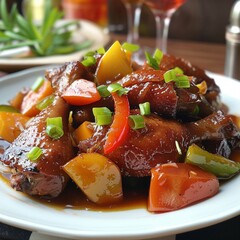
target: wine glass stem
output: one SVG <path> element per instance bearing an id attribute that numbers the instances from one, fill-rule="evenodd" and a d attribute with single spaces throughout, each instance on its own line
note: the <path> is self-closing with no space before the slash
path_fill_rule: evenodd
<path id="1" fill-rule="evenodd" d="M 139 26 L 140 22 L 141 8 L 142 4 L 140 3 L 135 4 L 125 3 L 126 9 L 127 9 L 128 29 L 127 40 L 129 43 L 138 44 L 139 36 Z"/>
<path id="2" fill-rule="evenodd" d="M 156 15 L 155 14 L 156 24 L 156 32 L 157 38 L 156 43 L 156 47 L 160 49 L 163 53 L 167 53 L 167 44 L 168 34 L 171 17 L 160 15 L 162 16 Z"/>

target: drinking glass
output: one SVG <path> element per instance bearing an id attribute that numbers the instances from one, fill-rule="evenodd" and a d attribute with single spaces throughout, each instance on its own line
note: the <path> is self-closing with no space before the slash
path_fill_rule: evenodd
<path id="1" fill-rule="evenodd" d="M 162 53 L 167 53 L 167 43 L 169 27 L 172 15 L 178 8 L 186 2 L 186 0 L 146 0 L 145 3 L 152 11 L 154 15 L 156 22 L 156 28 L 157 42 L 156 47 L 162 50 L 164 52 Z"/>
<path id="2" fill-rule="evenodd" d="M 138 44 L 139 36 L 139 32 L 140 18 L 142 5 L 144 1 L 145 0 L 122 0 L 122 1 L 124 4 L 127 11 L 127 17 L 128 29 L 127 40 L 129 43 Z"/>

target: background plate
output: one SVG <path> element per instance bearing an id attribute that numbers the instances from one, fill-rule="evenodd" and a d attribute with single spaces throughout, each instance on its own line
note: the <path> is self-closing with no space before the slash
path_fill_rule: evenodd
<path id="1" fill-rule="evenodd" d="M 73 41 L 77 43 L 81 43 L 84 39 L 87 40 L 91 40 L 93 43 L 90 48 L 70 54 L 61 55 L 44 57 L 24 58 L 19 59 L 13 58 L 0 58 L 0 69 L 3 71 L 14 71 L 31 67 L 43 65 L 55 64 L 59 64 L 70 61 L 78 60 L 87 52 L 91 50 L 95 50 L 107 44 L 110 38 L 108 34 L 106 33 L 99 27 L 95 24 L 89 21 L 85 20 L 80 20 L 81 28 L 75 31 L 73 35 Z M 60 22 L 62 23 L 65 21 L 63 20 Z"/>
<path id="2" fill-rule="evenodd" d="M 240 191 L 238 191 L 240 184 L 240 174 L 230 181 L 221 185 L 220 192 L 215 196 L 209 199 L 189 207 L 174 212 L 159 214 L 151 214 L 145 209 L 140 209 L 112 212 L 101 212 L 81 210 L 70 210 L 72 209 L 59 210 L 47 206 L 33 200 L 20 193 L 15 191 L 4 183 L 0 182 L 0 221 L 11 225 L 49 235 L 75 239 L 140 239 L 167 236 L 208 226 L 223 221 L 240 214 Z M 34 80 L 39 76 L 43 75 L 46 67 L 39 67 L 0 78 L 0 94 L 2 103 L 6 102 L 12 96 L 22 87 L 31 85 Z M 240 83 L 232 79 L 212 73 L 208 73 L 216 80 L 222 91 L 222 99 L 230 108 L 231 113 L 240 114 L 239 106 L 240 100 Z"/>

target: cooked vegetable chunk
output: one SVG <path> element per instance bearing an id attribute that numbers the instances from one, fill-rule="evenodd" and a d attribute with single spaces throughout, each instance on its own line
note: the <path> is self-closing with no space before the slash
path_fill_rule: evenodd
<path id="1" fill-rule="evenodd" d="M 53 90 L 50 82 L 45 80 L 40 87 L 36 90 L 30 90 L 23 99 L 23 101 L 21 107 L 21 111 L 25 116 L 32 117 L 36 116 L 36 115 L 41 111 L 36 108 L 37 102 L 38 104 L 41 100 L 50 95 L 53 93 Z"/>
<path id="2" fill-rule="evenodd" d="M 96 87 L 95 83 L 92 82 L 84 79 L 81 79 L 74 81 L 66 90 L 62 95 L 65 101 L 72 105 L 80 106 L 89 104 L 95 102 L 96 102 L 101 99 L 101 97 Z"/>
<path id="3" fill-rule="evenodd" d="M 186 155 L 185 162 L 191 164 L 195 165 L 207 171 L 212 173 L 218 177 L 223 178 L 228 178 L 234 175 L 239 171 L 240 171 L 240 164 L 238 163 L 225 158 L 219 155 L 210 153 L 204 150 L 197 146 L 197 145 L 194 144 L 189 147 Z"/>
<path id="4" fill-rule="evenodd" d="M 26 123 L 28 122 L 30 118 L 19 113 L 11 112 L 0 112 L 0 137 L 9 142 L 13 142 L 15 138 L 19 137 L 18 136 L 25 127 Z"/>
<path id="5" fill-rule="evenodd" d="M 127 57 L 119 42 L 117 40 L 108 50 L 103 56 L 100 61 L 98 67 L 96 71 L 96 76 L 98 84 L 104 84 L 107 82 L 113 82 L 119 79 L 120 79 L 133 71 L 133 70 Z"/>
<path id="6" fill-rule="evenodd" d="M 90 200 L 98 204 L 111 204 L 116 202 L 122 199 L 122 190 L 121 175 L 118 167 L 112 162 L 107 158 L 97 153 L 84 153 L 79 155 L 65 165 L 63 168 L 65 171 L 80 188 L 86 195 Z"/>
<path id="7" fill-rule="evenodd" d="M 152 177 L 150 185 L 148 205 L 148 210 L 152 212 L 163 212 L 176 210 L 184 207 L 193 203 L 215 195 L 219 190 L 219 183 L 217 179 L 213 174 L 206 172 L 199 168 L 195 166 L 189 164 L 179 163 L 172 163 L 170 164 L 164 164 L 156 167 L 151 170 Z"/>

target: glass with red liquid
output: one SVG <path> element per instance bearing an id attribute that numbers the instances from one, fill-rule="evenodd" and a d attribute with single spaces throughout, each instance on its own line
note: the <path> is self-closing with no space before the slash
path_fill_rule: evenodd
<path id="1" fill-rule="evenodd" d="M 168 32 L 171 19 L 172 16 L 175 11 L 182 5 L 187 1 L 185 0 L 145 0 L 145 4 L 151 9 L 155 17 L 156 22 L 157 42 L 157 48 L 161 49 L 165 54 L 167 51 L 167 44 Z"/>
<path id="2" fill-rule="evenodd" d="M 63 0 L 62 3 L 62 7 L 64 12 L 65 18 L 70 19 L 86 19 L 96 23 L 97 24 L 103 27 L 106 27 L 107 23 L 107 0 Z"/>
<path id="3" fill-rule="evenodd" d="M 123 3 L 127 11 L 127 18 L 128 28 L 127 41 L 130 43 L 138 44 L 139 34 L 140 17 L 142 4 L 143 4 L 144 0 L 122 0 Z"/>

